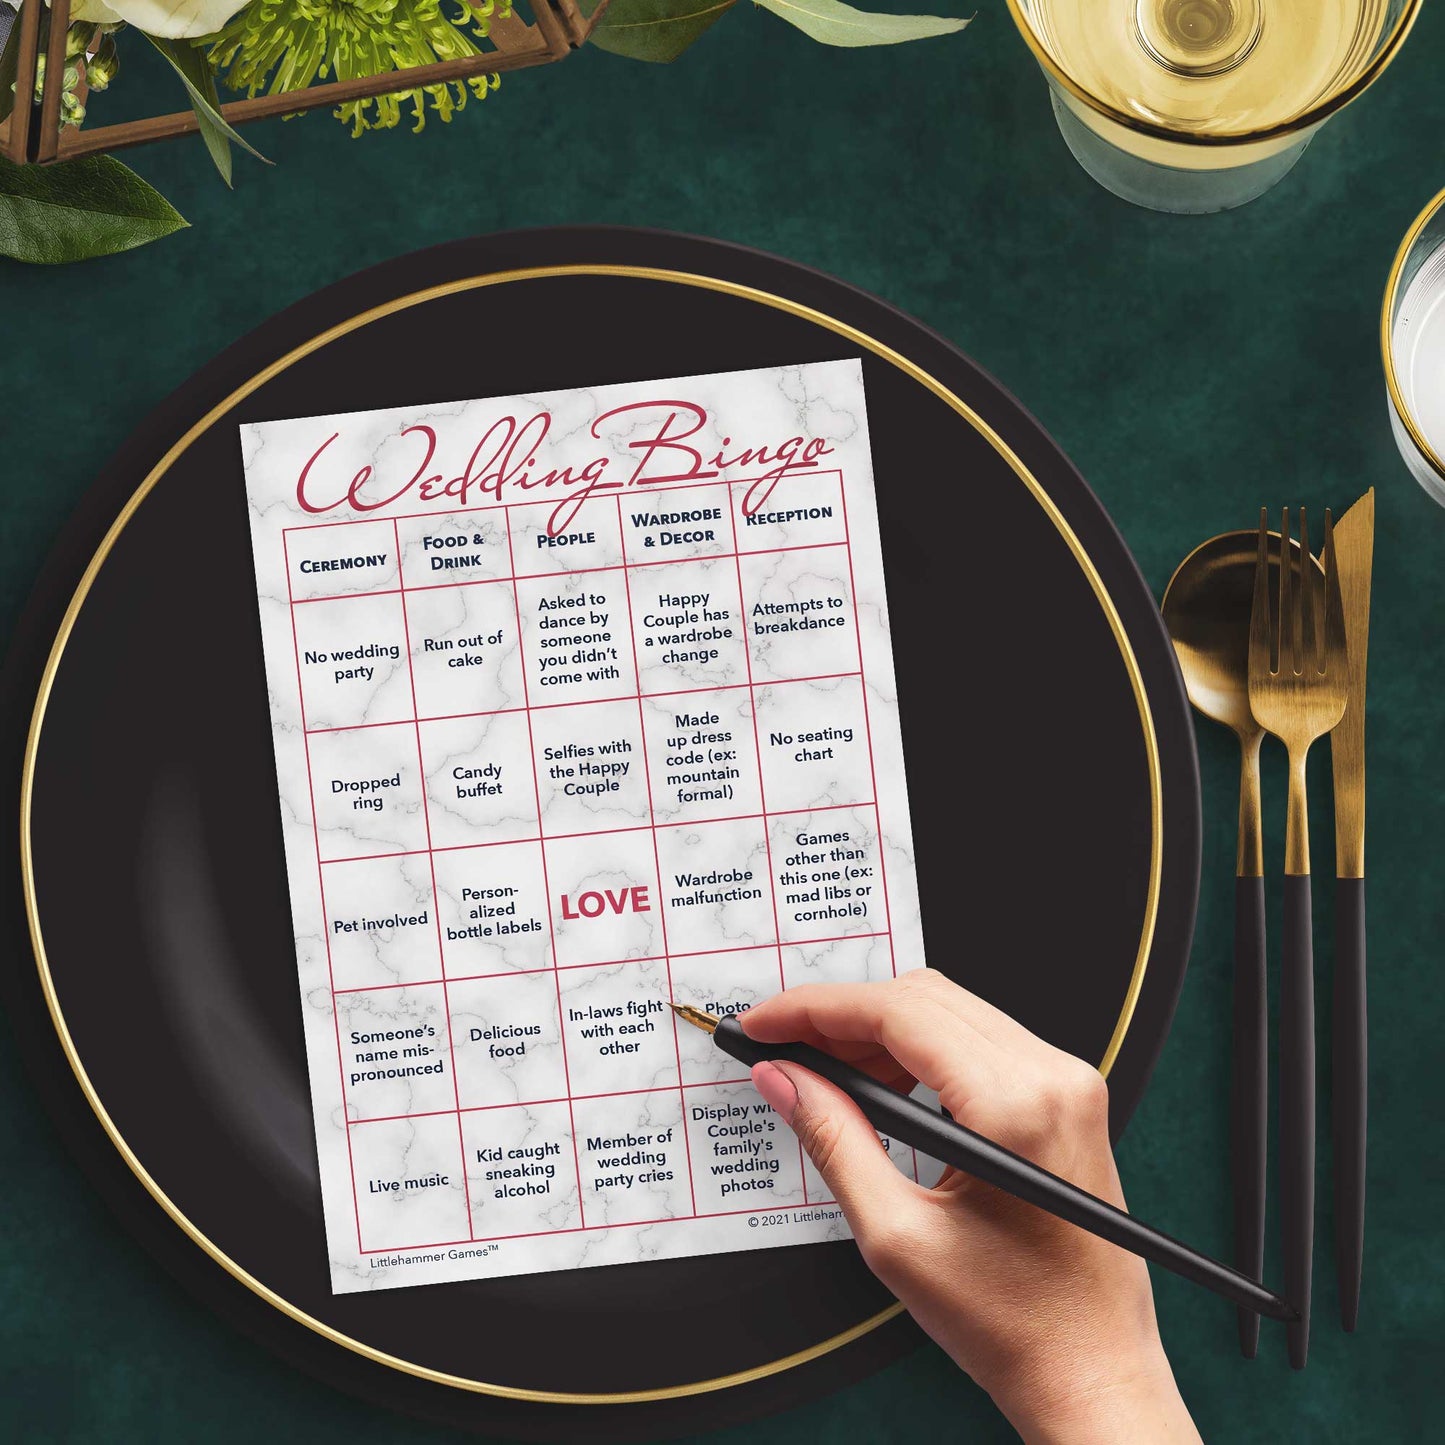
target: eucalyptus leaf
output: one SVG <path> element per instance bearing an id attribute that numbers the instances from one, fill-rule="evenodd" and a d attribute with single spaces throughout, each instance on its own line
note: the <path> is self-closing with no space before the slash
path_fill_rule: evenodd
<path id="1" fill-rule="evenodd" d="M 613 0 L 588 43 L 625 57 L 657 63 L 666 63 L 674 60 L 718 20 L 737 0 Z"/>
<path id="2" fill-rule="evenodd" d="M 95 155 L 52 166 L 16 165 L 0 158 L 0 254 L 32 264 L 59 264 L 112 254 L 154 241 L 188 225 L 168 201 L 133 172 L 110 156 Z"/>
<path id="3" fill-rule="evenodd" d="M 902 16 L 861 11 L 837 0 L 754 0 L 759 4 L 821 43 L 842 47 L 859 47 L 892 44 L 935 37 L 960 31 L 968 25 L 971 19 L 927 16 Z"/>
<path id="4" fill-rule="evenodd" d="M 223 180 L 229 187 L 232 183 L 232 160 L 229 147 L 233 143 L 257 159 L 269 165 L 270 161 L 241 137 L 222 115 L 213 72 L 203 52 L 190 42 L 147 35 L 148 39 L 173 67 L 184 83 L 198 122 L 200 134 Z"/>

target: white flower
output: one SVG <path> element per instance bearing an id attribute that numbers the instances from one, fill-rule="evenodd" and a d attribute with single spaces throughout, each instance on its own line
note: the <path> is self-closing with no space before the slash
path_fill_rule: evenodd
<path id="1" fill-rule="evenodd" d="M 77 0 L 70 10 L 70 21 L 103 24 L 116 24 L 123 21 L 148 34 L 173 39 L 196 38 L 212 34 L 247 4 L 250 0 Z"/>

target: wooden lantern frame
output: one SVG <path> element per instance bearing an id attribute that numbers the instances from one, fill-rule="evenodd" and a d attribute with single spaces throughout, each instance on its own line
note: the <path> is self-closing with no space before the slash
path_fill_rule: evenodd
<path id="1" fill-rule="evenodd" d="M 492 15 L 487 38 L 494 48 L 475 56 L 408 68 L 361 79 L 318 83 L 300 89 L 223 102 L 219 111 L 232 126 L 280 114 L 290 114 L 418 88 L 560 61 L 586 42 L 606 11 L 609 0 L 599 0 L 589 17 L 582 14 L 576 0 L 525 0 L 533 19 L 530 24 L 514 9 L 505 16 Z M 60 119 L 62 85 L 46 85 L 39 107 L 25 102 L 34 94 L 39 57 L 44 54 L 47 75 L 63 74 L 71 0 L 24 0 L 16 17 L 17 70 L 15 100 L 0 147 L 0 155 L 14 163 L 46 165 L 95 153 L 113 151 L 198 130 L 195 112 L 187 109 L 110 124 L 61 128 Z"/>

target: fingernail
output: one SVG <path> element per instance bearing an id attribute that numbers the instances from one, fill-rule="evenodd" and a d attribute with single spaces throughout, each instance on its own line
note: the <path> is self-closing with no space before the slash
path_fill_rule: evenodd
<path id="1" fill-rule="evenodd" d="M 772 1062 L 762 1062 L 752 1067 L 751 1074 L 752 1082 L 764 1099 L 785 1121 L 790 1123 L 798 1103 L 798 1094 L 795 1085 L 785 1072 Z"/>

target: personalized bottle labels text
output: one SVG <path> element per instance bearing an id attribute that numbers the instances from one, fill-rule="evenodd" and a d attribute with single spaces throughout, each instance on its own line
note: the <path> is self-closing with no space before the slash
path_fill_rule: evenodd
<path id="1" fill-rule="evenodd" d="M 861 370 L 850 361 L 246 425 L 241 430 L 332 1279 L 337 1292 L 731 1251 L 846 1237 L 846 1222 L 791 1134 L 707 1036 L 674 1021 L 669 1000 L 735 1013 L 797 982 L 884 979 L 924 962 Z M 931 1183 L 930 1164 L 891 1144 L 898 1167 Z"/>

